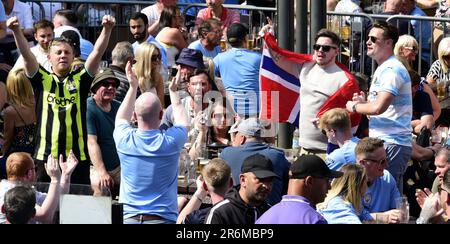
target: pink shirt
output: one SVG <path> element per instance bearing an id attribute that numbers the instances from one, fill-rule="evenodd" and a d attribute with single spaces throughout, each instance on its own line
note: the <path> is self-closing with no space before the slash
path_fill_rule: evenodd
<path id="1" fill-rule="evenodd" d="M 224 30 L 232 24 L 235 23 L 239 23 L 240 21 L 240 16 L 239 12 L 236 11 L 231 9 L 223 8 L 223 12 L 221 17 L 220 20 L 222 23 L 221 29 Z M 203 8 L 205 9 L 202 9 L 198 12 L 196 21 L 196 25 L 199 25 L 205 20 L 213 17 L 212 12 L 212 10 L 208 8 Z"/>

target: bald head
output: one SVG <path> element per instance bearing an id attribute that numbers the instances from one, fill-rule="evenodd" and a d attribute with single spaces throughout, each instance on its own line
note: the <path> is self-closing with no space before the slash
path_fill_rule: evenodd
<path id="1" fill-rule="evenodd" d="M 162 108 L 161 103 L 158 97 L 154 94 L 150 92 L 146 92 L 141 94 L 137 100 L 136 100 L 134 113 L 135 112 L 138 122 L 139 127 L 141 128 L 141 126 L 148 127 L 153 129 L 158 128 L 161 120 Z"/>

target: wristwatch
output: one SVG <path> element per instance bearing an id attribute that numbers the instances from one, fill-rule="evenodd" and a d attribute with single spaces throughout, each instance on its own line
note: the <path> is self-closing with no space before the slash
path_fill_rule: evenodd
<path id="1" fill-rule="evenodd" d="M 355 103 L 352 107 L 352 111 L 353 113 L 357 113 L 356 109 L 356 105 L 359 103 Z"/>

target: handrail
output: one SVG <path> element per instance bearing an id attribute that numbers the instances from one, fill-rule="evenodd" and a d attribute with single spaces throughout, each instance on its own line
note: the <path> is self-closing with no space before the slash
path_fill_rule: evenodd
<path id="1" fill-rule="evenodd" d="M 372 16 L 368 14 L 364 13 L 348 13 L 342 12 L 328 11 L 327 14 L 328 15 L 346 16 L 353 17 L 363 17 L 368 18 L 373 24 L 374 20 Z"/>

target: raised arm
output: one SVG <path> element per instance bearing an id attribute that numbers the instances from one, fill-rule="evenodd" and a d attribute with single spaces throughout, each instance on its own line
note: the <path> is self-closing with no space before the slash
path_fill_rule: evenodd
<path id="1" fill-rule="evenodd" d="M 169 85 L 169 89 L 171 102 L 173 110 L 174 121 L 174 125 L 178 125 L 185 126 L 187 129 L 189 126 L 189 121 L 186 110 L 182 104 L 178 93 L 177 92 L 177 88 L 181 81 L 181 71 L 180 73 L 181 68 L 179 66 L 177 75 L 173 78 Z"/>
<path id="2" fill-rule="evenodd" d="M 51 179 L 48 192 L 46 197 L 44 201 L 41 206 L 36 208 L 36 214 L 34 219 L 41 222 L 47 223 L 51 223 L 53 219 L 53 216 L 58 206 L 60 194 L 60 186 L 61 172 L 58 166 L 58 161 L 50 155 L 49 156 L 46 164 L 44 165 L 47 173 Z"/>
<path id="3" fill-rule="evenodd" d="M 92 52 L 88 57 L 86 61 L 85 66 L 90 75 L 95 75 L 98 71 L 101 59 L 108 45 L 112 30 L 114 26 L 116 21 L 114 17 L 110 15 L 104 15 L 102 21 L 103 29 L 95 43 L 94 48 Z"/>
<path id="4" fill-rule="evenodd" d="M 39 67 L 39 65 L 36 59 L 36 58 L 31 51 L 28 42 L 23 33 L 21 30 L 19 20 L 16 16 L 12 17 L 7 20 L 7 27 L 13 31 L 13 33 L 15 40 L 16 45 L 18 48 L 23 57 L 24 64 L 26 75 L 29 77 L 33 76 L 37 71 Z"/>
<path id="5" fill-rule="evenodd" d="M 78 163 L 78 161 L 72 150 L 71 150 L 67 159 L 64 163 L 62 155 L 60 155 L 59 162 L 60 167 L 62 171 L 61 181 L 60 185 L 61 191 L 61 193 L 66 194 L 69 192 L 69 191 L 71 176 Z"/>
<path id="6" fill-rule="evenodd" d="M 115 122 L 116 126 L 123 121 L 130 122 L 134 109 L 134 108 L 138 86 L 138 82 L 137 77 L 133 69 L 130 61 L 128 61 L 126 65 L 126 72 L 127 78 L 130 84 L 130 86 L 123 101 L 122 102 L 117 112 Z"/>

